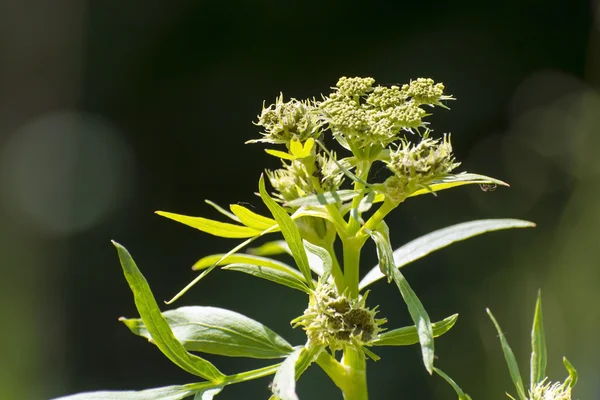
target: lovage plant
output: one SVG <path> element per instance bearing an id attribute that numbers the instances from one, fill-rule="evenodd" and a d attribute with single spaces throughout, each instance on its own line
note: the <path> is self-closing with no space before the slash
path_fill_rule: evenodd
<path id="1" fill-rule="evenodd" d="M 133 333 L 146 338 L 176 365 L 202 380 L 196 383 L 132 392 L 95 392 L 69 396 L 64 399 L 181 399 L 191 396 L 204 400 L 211 399 L 229 385 L 273 375 L 271 383 L 271 400 L 296 400 L 295 383 L 307 368 L 314 364 L 323 369 L 348 400 L 368 399 L 367 368 L 371 361 L 379 359 L 376 348 L 420 344 L 425 371 L 441 375 L 454 388 L 460 399 L 470 399 L 451 378 L 434 365 L 434 339 L 450 330 L 457 320 L 456 314 L 433 324 L 421 302 L 401 272 L 405 265 L 450 244 L 490 231 L 535 226 L 530 222 L 512 219 L 490 219 L 467 222 L 434 231 L 393 251 L 386 217 L 407 199 L 469 184 L 490 188 L 506 184 L 500 180 L 477 174 L 456 171 L 459 165 L 453 154 L 450 134 L 435 136 L 425 119 L 432 107 L 443 107 L 452 97 L 444 93 L 444 85 L 420 78 L 402 86 L 378 86 L 372 78 L 350 78 L 342 77 L 329 95 L 319 100 L 285 100 L 282 94 L 271 106 L 264 107 L 256 123 L 262 130 L 260 137 L 249 142 L 266 145 L 266 152 L 281 160 L 281 167 L 259 178 L 258 192 L 270 215 L 261 215 L 239 204 L 233 204 L 227 210 L 209 201 L 230 222 L 225 222 L 164 212 L 158 214 L 210 234 L 231 239 L 246 239 L 224 254 L 207 255 L 193 266 L 200 274 L 168 303 L 173 302 L 209 273 L 218 268 L 241 272 L 304 292 L 307 296 L 307 307 L 290 323 L 306 332 L 306 343 L 293 345 L 261 323 L 230 310 L 204 306 L 184 307 L 161 312 L 148 284 L 126 249 L 115 243 L 126 279 L 131 289 L 140 318 L 120 319 Z M 369 301 L 367 287 L 383 278 L 396 285 L 415 325 L 400 328 L 386 326 L 386 320 Z M 191 352 L 236 357 L 284 360 L 256 370 L 226 374 L 204 358 Z M 375 245 L 379 264 L 366 272 L 360 251 L 367 245 Z M 372 178 L 369 171 L 378 164 L 390 171 L 386 179 Z M 283 239 L 269 241 L 254 248 L 247 248 L 254 240 L 281 234 Z M 293 265 L 275 258 L 291 254 Z"/>

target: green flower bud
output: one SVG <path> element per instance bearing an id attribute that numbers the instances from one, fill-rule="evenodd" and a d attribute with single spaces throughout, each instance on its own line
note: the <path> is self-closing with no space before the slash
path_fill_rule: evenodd
<path id="1" fill-rule="evenodd" d="M 376 338 L 386 320 L 374 318 L 377 313 L 376 309 L 370 309 L 365 306 L 367 294 L 357 299 L 352 299 L 343 294 L 338 294 L 333 285 L 320 281 L 310 297 L 309 305 L 302 316 L 292 321 L 295 327 L 302 325 L 310 342 L 320 345 L 328 346 L 332 351 L 341 350 L 345 344 L 356 344 L 361 345 L 368 344 Z"/>
<path id="2" fill-rule="evenodd" d="M 275 103 L 266 108 L 263 107 L 262 113 L 258 117 L 256 125 L 264 127 L 263 138 L 249 141 L 249 143 L 262 142 L 277 144 L 288 144 L 293 138 L 303 142 L 310 138 L 318 138 L 321 133 L 322 122 L 312 103 L 308 101 L 300 101 L 293 99 L 285 103 L 281 94 Z"/>
<path id="3" fill-rule="evenodd" d="M 395 175 L 384 182 L 386 193 L 396 200 L 403 199 L 415 191 L 427 186 L 433 181 L 444 177 L 461 164 L 455 161 L 449 135 L 444 135 L 443 140 L 428 138 L 426 133 L 420 143 L 415 145 L 404 139 L 396 151 L 391 152 L 388 167 Z"/>
<path id="4" fill-rule="evenodd" d="M 534 387 L 529 394 L 529 400 L 571 400 L 571 387 L 568 382 L 561 383 L 559 382 L 554 383 L 550 382 L 547 382 L 547 378 L 546 378 L 534 386 Z"/>
<path id="5" fill-rule="evenodd" d="M 355 77 L 353 78 L 341 77 L 338 81 L 336 85 L 339 95 L 346 96 L 352 98 L 360 97 L 372 90 L 372 86 L 375 82 L 375 79 L 369 77 L 365 78 Z"/>
<path id="6" fill-rule="evenodd" d="M 453 100 L 452 96 L 447 96 L 443 94 L 444 86 L 442 83 L 434 84 L 433 79 L 427 78 L 418 78 L 418 79 L 402 86 L 402 93 L 407 97 L 420 104 L 442 105 L 441 100 Z"/>

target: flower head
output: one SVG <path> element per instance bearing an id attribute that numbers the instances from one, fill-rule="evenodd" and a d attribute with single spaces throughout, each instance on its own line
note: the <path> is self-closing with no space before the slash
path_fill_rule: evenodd
<path id="1" fill-rule="evenodd" d="M 529 394 L 529 400 L 571 400 L 571 386 L 567 380 L 563 383 L 557 382 L 553 383 L 547 381 L 547 378 L 545 378 L 533 387 Z"/>

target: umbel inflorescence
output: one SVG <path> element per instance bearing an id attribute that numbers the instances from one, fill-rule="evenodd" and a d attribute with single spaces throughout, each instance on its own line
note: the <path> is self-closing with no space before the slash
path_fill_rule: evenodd
<path id="1" fill-rule="evenodd" d="M 444 85 L 422 77 L 403 85 L 376 85 L 374 78 L 341 77 L 328 95 L 318 99 L 285 99 L 282 93 L 270 106 L 264 106 L 255 124 L 262 130 L 260 138 L 248 141 L 268 146 L 265 152 L 280 159 L 281 168 L 265 171 L 272 190 L 268 189 L 263 175 L 258 180 L 258 194 L 269 214 L 262 214 L 240 204 L 231 204 L 228 210 L 207 200 L 228 222 L 159 211 L 159 215 L 219 237 L 243 241 L 226 253 L 211 254 L 199 259 L 192 268 L 201 273 L 167 304 L 173 303 L 214 269 L 243 273 L 305 293 L 308 306 L 290 323 L 306 332 L 306 342 L 295 346 L 261 323 L 236 312 L 216 307 L 188 306 L 161 312 L 148 284 L 126 249 L 115 242 L 126 280 L 132 291 L 140 318 L 119 319 L 135 334 L 147 338 L 177 366 L 203 381 L 136 392 L 91 392 L 64 398 L 71 400 L 116 399 L 149 399 L 178 400 L 194 395 L 196 399 L 211 400 L 229 385 L 273 375 L 270 400 L 297 400 L 296 381 L 312 363 L 321 368 L 341 391 L 345 400 L 368 400 L 367 361 L 380 359 L 371 348 L 420 344 L 424 369 L 445 378 L 461 400 L 471 400 L 437 365 L 434 339 L 450 331 L 457 319 L 457 313 L 434 323 L 401 271 L 401 267 L 452 243 L 491 231 L 535 226 L 530 222 L 511 219 L 490 219 L 471 221 L 440 229 L 393 250 L 391 234 L 385 218 L 409 198 L 470 184 L 507 185 L 500 180 L 473 173 L 455 172 L 460 163 L 455 160 L 449 134 L 435 135 L 426 118 L 434 107 L 443 107 L 452 97 L 444 93 Z M 545 380 L 545 343 L 541 326 L 541 304 L 539 300 L 533 330 L 532 383 L 527 393 L 520 377 L 516 383 L 519 400 L 568 400 L 577 375 L 565 359 L 570 378 L 563 385 L 551 384 Z M 384 329 L 385 318 L 378 318 L 378 305 L 367 304 L 368 287 L 383 278 L 396 285 L 414 325 Z M 279 358 L 284 361 L 249 371 L 226 374 L 196 353 L 263 359 Z M 361 250 L 368 244 L 376 249 L 377 263 L 366 272 Z M 388 175 L 369 174 L 376 164 L 388 168 Z M 251 244 L 276 234 L 284 236 L 250 248 Z"/>

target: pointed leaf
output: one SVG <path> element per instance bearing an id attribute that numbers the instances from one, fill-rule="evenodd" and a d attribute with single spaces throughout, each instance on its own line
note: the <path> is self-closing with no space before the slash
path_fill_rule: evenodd
<path id="1" fill-rule="evenodd" d="M 456 383 L 456 382 L 441 370 L 435 367 L 434 366 L 434 371 L 444 379 L 449 384 L 450 384 L 457 394 L 459 400 L 471 400 L 471 397 L 467 394 L 465 394 L 462 390 Z"/>
<path id="2" fill-rule="evenodd" d="M 252 211 L 247 208 L 236 204 L 230 205 L 231 211 L 237 216 L 242 223 L 248 227 L 261 231 L 268 229 L 272 227 L 278 223 L 274 220 L 263 216 Z"/>
<path id="3" fill-rule="evenodd" d="M 342 203 L 350 200 L 359 195 L 361 192 L 348 189 L 341 189 L 343 190 L 325 192 L 323 193 L 310 195 L 289 201 L 284 204 L 289 207 L 313 206 Z"/>
<path id="4" fill-rule="evenodd" d="M 193 217 L 161 211 L 157 211 L 156 214 L 184 224 L 215 236 L 230 238 L 247 238 L 260 235 L 262 231 L 244 226 L 221 222 L 200 217 Z"/>
<path id="5" fill-rule="evenodd" d="M 190 306 L 164 312 L 163 315 L 171 328 L 176 338 L 187 350 L 234 357 L 264 358 L 284 358 L 293 351 L 291 345 L 281 337 L 264 325 L 241 314 L 221 308 L 200 306 Z M 151 336 L 142 320 L 121 318 L 120 320 L 135 334 L 147 338 L 152 342 Z"/>
<path id="6" fill-rule="evenodd" d="M 304 277 L 295 270 L 292 269 L 288 270 L 277 269 L 264 266 L 260 266 L 248 264 L 232 264 L 222 268 L 225 270 L 238 271 L 277 283 L 303 292 L 308 294 L 312 293 L 304 281 Z"/>
<path id="7" fill-rule="evenodd" d="M 225 377 L 215 366 L 208 361 L 187 352 L 180 342 L 176 339 L 167 322 L 161 313 L 146 280 L 137 267 L 127 250 L 118 243 L 113 242 L 118 252 L 124 274 L 132 291 L 137 309 L 154 342 L 161 351 L 166 356 L 174 363 L 189 373 L 202 377 L 213 382 L 221 382 Z"/>
<path id="8" fill-rule="evenodd" d="M 215 254 L 204 257 L 196 262 L 192 268 L 194 270 L 201 270 L 215 265 L 220 266 L 235 263 L 243 263 L 274 268 L 278 269 L 281 268 L 294 271 L 298 276 L 303 277 L 299 272 L 288 265 L 280 261 L 251 254 L 237 253 L 228 256 L 224 258 L 225 254 Z"/>
<path id="9" fill-rule="evenodd" d="M 441 229 L 428 234 L 414 240 L 395 250 L 393 254 L 396 268 L 400 268 L 407 264 L 419 259 L 435 251 L 443 248 L 455 242 L 461 241 L 480 234 L 493 231 L 514 228 L 520 228 L 535 227 L 534 223 L 526 221 L 513 219 L 488 219 L 484 220 L 477 220 L 458 224 Z M 368 272 L 358 285 L 361 290 L 372 283 L 384 277 L 384 276 L 376 265 L 372 270 Z"/>
<path id="10" fill-rule="evenodd" d="M 304 347 L 299 347 L 291 354 L 286 359 L 281 365 L 276 373 L 271 387 L 273 394 L 282 400 L 299 400 L 295 390 L 296 376 L 295 378 L 296 364 Z"/>
<path id="11" fill-rule="evenodd" d="M 393 252 L 391 247 L 389 235 L 389 229 L 386 223 L 383 220 L 379 225 L 377 230 L 371 231 L 367 231 L 376 244 L 377 254 L 379 262 L 379 266 L 381 274 L 388 277 L 388 283 L 391 282 L 393 276 L 396 269 Z"/>
<path id="12" fill-rule="evenodd" d="M 534 386 L 546 377 L 547 353 L 547 349 L 543 324 L 541 293 L 539 290 L 536 304 L 535 313 L 533 321 L 533 325 L 531 335 L 532 350 L 530 364 L 530 390 L 533 390 Z"/>
<path id="13" fill-rule="evenodd" d="M 572 389 L 575 386 L 578 380 L 578 376 L 577 372 L 570 362 L 568 361 L 566 357 L 563 357 L 563 363 L 569 374 L 569 376 L 566 381 Z"/>
<path id="14" fill-rule="evenodd" d="M 254 255 L 259 256 L 266 256 L 282 254 L 286 253 L 290 255 L 292 254 L 285 240 L 278 240 L 274 241 L 268 242 L 258 247 L 248 249 L 247 252 Z"/>
<path id="15" fill-rule="evenodd" d="M 527 400 L 527 396 L 526 396 L 523 382 L 516 359 L 498 323 L 489 309 L 486 310 L 494 325 L 496 329 L 500 339 L 502 348 L 509 370 L 512 379 L 517 391 L 518 396 L 520 400 Z"/>
<path id="16" fill-rule="evenodd" d="M 109 399 L 114 400 L 179 400 L 193 395 L 198 391 L 193 389 L 192 390 L 193 384 L 191 385 L 175 386 L 171 386 L 159 388 L 149 389 L 138 391 L 103 391 L 89 392 L 66 396 L 54 399 L 55 400 L 105 400 Z"/>
<path id="17" fill-rule="evenodd" d="M 205 200 L 206 203 L 210 205 L 214 208 L 220 213 L 237 222 L 241 222 L 237 216 L 226 210 L 217 204 L 209 200 Z"/>
<path id="18" fill-rule="evenodd" d="M 219 387 L 215 388 L 212 388 L 204 390 L 200 391 L 202 392 L 197 392 L 194 398 L 194 400 L 213 400 L 214 397 L 222 391 L 223 387 Z"/>
<path id="19" fill-rule="evenodd" d="M 270 155 L 283 159 L 290 160 L 295 160 L 296 158 L 295 156 L 285 152 L 277 150 L 269 149 L 265 149 L 265 152 Z"/>
<path id="20" fill-rule="evenodd" d="M 323 277 L 323 279 L 327 280 L 331 277 L 333 262 L 331 256 L 327 250 L 319 246 L 313 244 L 305 240 L 303 240 L 304 247 L 307 253 L 311 270 L 318 275 Z"/>
<path id="21" fill-rule="evenodd" d="M 304 249 L 299 231 L 295 223 L 285 210 L 268 195 L 265 188 L 264 178 L 262 174 L 259 183 L 259 189 L 260 195 L 263 201 L 267 206 L 273 215 L 278 224 L 285 239 L 292 253 L 292 255 L 299 269 L 304 276 L 306 282 L 311 289 L 313 286 L 311 272 L 306 253 Z"/>
<path id="22" fill-rule="evenodd" d="M 509 186 L 507 183 L 497 179 L 482 175 L 464 172 L 456 175 L 450 175 L 442 179 L 433 182 L 426 188 L 415 191 L 409 197 L 435 192 L 460 186 L 470 184 L 493 184 L 503 186 Z"/>
<path id="23" fill-rule="evenodd" d="M 411 326 L 395 329 L 379 334 L 377 339 L 370 343 L 375 346 L 405 346 L 419 343 L 419 338 L 416 326 Z M 458 317 L 458 313 L 453 315 L 444 319 L 444 320 L 432 323 L 433 337 L 438 337 L 449 331 L 454 325 Z"/>

